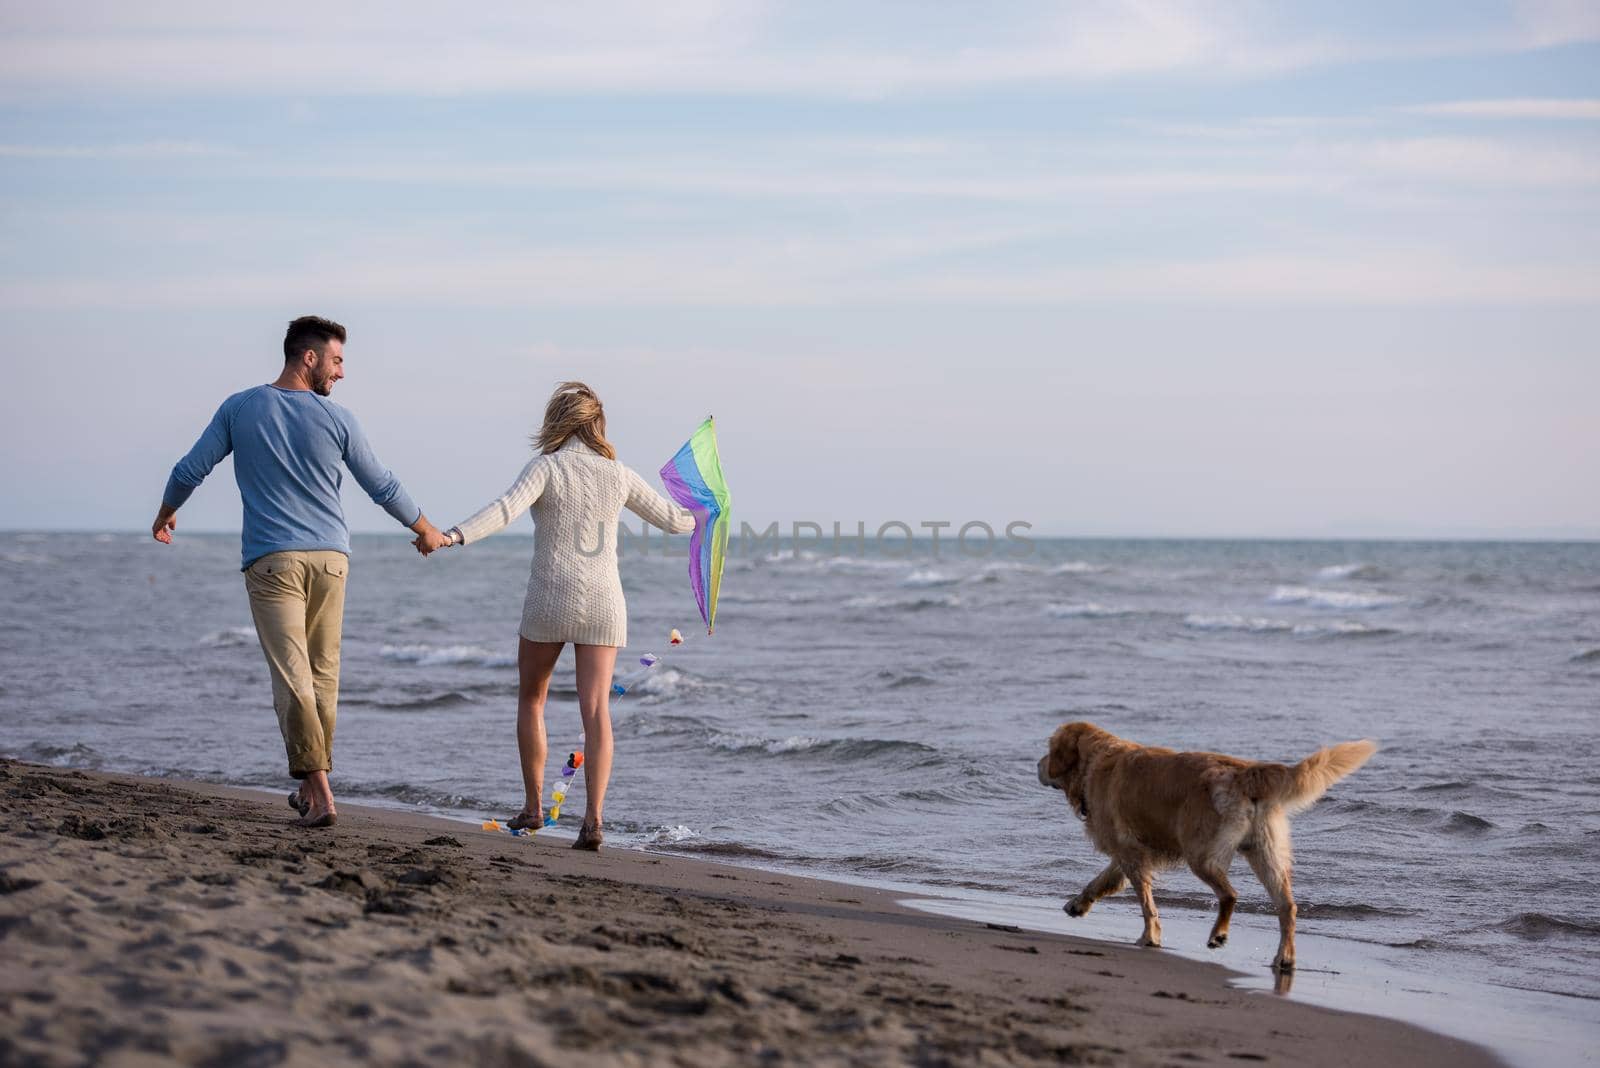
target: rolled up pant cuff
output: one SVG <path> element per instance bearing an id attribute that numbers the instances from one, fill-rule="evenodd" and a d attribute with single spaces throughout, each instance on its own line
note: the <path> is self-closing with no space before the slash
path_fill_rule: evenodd
<path id="1" fill-rule="evenodd" d="M 290 775 L 297 780 L 303 779 L 316 772 L 331 772 L 331 762 L 325 756 L 308 754 L 290 758 Z"/>

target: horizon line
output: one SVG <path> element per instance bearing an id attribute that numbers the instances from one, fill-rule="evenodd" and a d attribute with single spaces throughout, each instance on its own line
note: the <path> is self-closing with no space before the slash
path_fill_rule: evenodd
<path id="1" fill-rule="evenodd" d="M 1041 533 L 1030 531 L 1028 540 L 1083 541 L 1352 542 L 1400 542 L 1578 544 L 1600 543 L 1600 528 L 1587 532 L 1565 531 L 1553 533 L 1507 532 L 1435 534 L 1422 533 L 1288 534 L 1072 533 Z M 56 527 L 52 528 L 0 526 L 0 534 L 64 535 L 143 534 L 142 528 L 84 527 Z M 241 537 L 240 529 L 190 529 L 176 534 L 205 537 Z M 366 530 L 349 530 L 351 536 L 411 538 L 410 531 Z M 825 545 L 836 540 L 830 533 L 818 538 L 797 538 L 780 534 L 776 540 L 781 544 L 798 542 Z M 536 533 L 532 531 L 504 531 L 497 535 L 531 539 Z M 860 540 L 855 534 L 841 534 L 837 540 L 846 543 Z M 918 535 L 910 539 L 911 543 L 933 542 L 933 537 Z M 690 535 L 669 535 L 662 532 L 661 538 L 677 537 L 687 539 Z"/>

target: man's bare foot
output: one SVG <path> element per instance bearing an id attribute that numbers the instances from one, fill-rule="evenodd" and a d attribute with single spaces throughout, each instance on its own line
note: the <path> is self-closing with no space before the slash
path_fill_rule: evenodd
<path id="1" fill-rule="evenodd" d="M 312 828 L 331 827 L 336 823 L 337 815 L 331 808 L 319 811 L 314 808 L 309 808 L 304 816 L 294 821 L 294 826 L 305 828 Z"/>
<path id="2" fill-rule="evenodd" d="M 289 793 L 288 798 L 288 805 L 297 811 L 301 817 L 305 816 L 309 808 L 309 803 L 304 800 L 299 790 L 299 788 Z"/>
<path id="3" fill-rule="evenodd" d="M 291 804 L 298 797 L 300 803 L 296 806 L 301 815 L 299 819 L 293 822 L 295 826 L 307 828 L 333 826 L 337 817 L 331 788 L 326 770 L 308 772 L 295 795 L 291 795 Z"/>

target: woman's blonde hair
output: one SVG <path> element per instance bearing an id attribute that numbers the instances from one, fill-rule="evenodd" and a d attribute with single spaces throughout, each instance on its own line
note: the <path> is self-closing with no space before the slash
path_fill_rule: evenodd
<path id="1" fill-rule="evenodd" d="M 616 458 L 615 450 L 605 437 L 606 423 L 603 406 L 594 391 L 581 381 L 565 381 L 558 386 L 548 402 L 541 429 L 533 438 L 533 443 L 544 455 L 555 452 L 574 436 L 598 454 L 612 460 Z"/>

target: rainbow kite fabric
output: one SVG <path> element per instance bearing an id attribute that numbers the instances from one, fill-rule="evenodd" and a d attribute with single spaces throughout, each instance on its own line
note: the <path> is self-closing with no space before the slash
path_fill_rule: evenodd
<path id="1" fill-rule="evenodd" d="M 689 572 L 697 603 L 710 635 L 713 631 L 728 538 L 730 494 L 721 469 L 713 420 L 709 416 L 668 463 L 660 469 L 661 478 L 671 497 L 695 516 L 696 526 L 691 538 Z"/>

